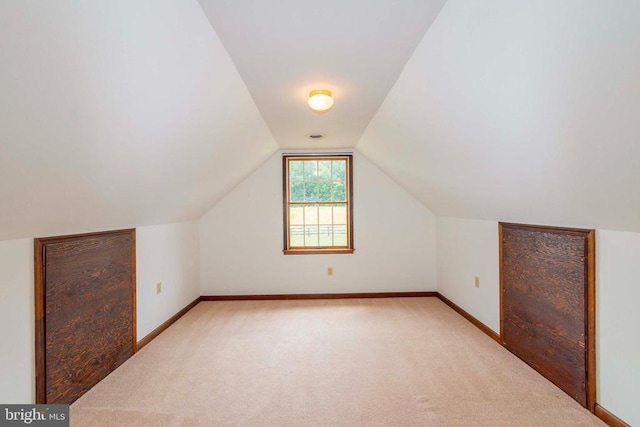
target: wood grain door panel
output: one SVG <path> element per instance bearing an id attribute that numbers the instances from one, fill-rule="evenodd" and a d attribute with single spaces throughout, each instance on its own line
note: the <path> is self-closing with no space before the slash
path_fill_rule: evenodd
<path id="1" fill-rule="evenodd" d="M 501 334 L 505 347 L 537 370 L 585 407 L 593 407 L 595 399 L 595 374 L 588 372 L 596 367 L 590 349 L 595 333 L 588 328 L 593 324 L 594 300 L 590 263 L 593 240 L 593 231 L 507 224 L 501 224 Z"/>
<path id="2" fill-rule="evenodd" d="M 37 374 L 37 396 L 39 403 L 71 403 L 87 391 L 130 357 L 135 352 L 135 230 L 122 231 L 36 240 L 36 268 L 40 270 L 36 275 L 36 304 Z"/>

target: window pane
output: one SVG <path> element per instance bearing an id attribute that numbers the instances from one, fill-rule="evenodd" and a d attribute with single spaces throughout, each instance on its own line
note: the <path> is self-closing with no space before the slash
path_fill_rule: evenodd
<path id="1" fill-rule="evenodd" d="M 313 201 L 313 202 L 317 201 L 317 193 L 318 187 L 317 182 L 304 182 L 305 201 Z"/>
<path id="2" fill-rule="evenodd" d="M 320 181 L 318 184 L 319 197 L 319 201 L 331 201 L 332 199 L 332 186 L 331 182 Z"/>
<path id="3" fill-rule="evenodd" d="M 333 161 L 333 180 L 336 181 L 346 181 L 346 161 L 339 160 L 337 161 Z"/>
<path id="4" fill-rule="evenodd" d="M 290 187 L 290 192 L 289 196 L 291 202 L 300 202 L 304 200 L 304 183 L 302 182 L 291 182 Z"/>
<path id="5" fill-rule="evenodd" d="M 305 226 L 305 246 L 318 246 L 318 226 Z"/>
<path id="6" fill-rule="evenodd" d="M 293 246 L 304 246 L 304 228 L 301 226 L 291 226 L 289 235 L 290 241 L 290 245 Z"/>
<path id="7" fill-rule="evenodd" d="M 318 164 L 318 178 L 319 180 L 330 181 L 332 180 L 332 172 L 331 168 L 332 162 L 330 161 L 319 161 Z"/>
<path id="8" fill-rule="evenodd" d="M 346 225 L 347 223 L 347 209 L 346 205 L 336 205 L 333 209 L 333 223 L 336 225 Z"/>
<path id="9" fill-rule="evenodd" d="M 347 241 L 346 226 L 334 226 L 334 245 L 337 246 L 345 246 L 347 245 Z"/>
<path id="10" fill-rule="evenodd" d="M 332 206 L 330 205 L 320 205 L 319 208 L 318 220 L 320 225 L 330 225 L 333 223 L 333 219 Z"/>
<path id="11" fill-rule="evenodd" d="M 293 161 L 292 159 L 289 163 L 290 170 L 289 171 L 289 179 L 292 181 L 302 181 L 303 179 L 303 161 Z"/>
<path id="12" fill-rule="evenodd" d="M 333 246 L 333 227 L 331 226 L 320 226 L 319 229 L 319 245 L 322 246 Z"/>
<path id="13" fill-rule="evenodd" d="M 317 178 L 317 161 L 304 161 L 304 180 L 307 181 L 315 181 Z"/>
<path id="14" fill-rule="evenodd" d="M 303 207 L 299 205 L 294 205 L 296 206 L 290 206 L 289 211 L 289 224 L 292 225 L 304 225 Z"/>
<path id="15" fill-rule="evenodd" d="M 345 183 L 343 182 L 333 182 L 333 201 L 346 201 L 346 194 Z"/>
<path id="16" fill-rule="evenodd" d="M 322 249 L 341 248 L 350 248 L 351 242 L 348 232 L 351 228 L 349 202 L 351 180 L 349 162 L 350 156 L 291 156 L 285 155 L 285 172 L 287 196 L 285 209 L 288 239 L 285 243 L 285 254 L 306 249 L 321 249 L 317 251 L 307 251 L 311 253 L 322 253 Z M 286 249 L 293 249 L 289 253 Z"/>
<path id="17" fill-rule="evenodd" d="M 318 223 L 318 206 L 316 205 L 305 205 L 304 210 L 305 216 L 304 225 L 310 226 L 319 224 Z"/>

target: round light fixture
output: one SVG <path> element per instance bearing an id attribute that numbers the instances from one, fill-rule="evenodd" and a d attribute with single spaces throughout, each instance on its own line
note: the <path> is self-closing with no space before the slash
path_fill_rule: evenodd
<path id="1" fill-rule="evenodd" d="M 309 93 L 308 104 L 311 109 L 312 110 L 317 113 L 324 113 L 330 110 L 333 106 L 334 102 L 331 91 L 327 90 L 314 90 Z"/>

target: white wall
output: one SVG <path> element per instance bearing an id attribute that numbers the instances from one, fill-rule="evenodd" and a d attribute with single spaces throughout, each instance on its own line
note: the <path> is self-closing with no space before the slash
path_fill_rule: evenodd
<path id="1" fill-rule="evenodd" d="M 640 425 L 640 408 L 637 404 L 637 398 L 640 394 L 640 334 L 637 329 L 640 324 L 640 311 L 637 307 L 640 295 L 640 233 L 597 230 L 596 242 L 597 336 L 597 403 L 632 425 Z M 497 222 L 437 217 L 437 253 L 438 291 L 494 330 L 499 333 L 499 263 Z M 474 275 L 481 278 L 481 289 L 474 288 Z"/>
<path id="2" fill-rule="evenodd" d="M 0 340 L 1 344 L 0 357 L 0 403 L 6 404 L 15 403 L 29 403 L 35 401 L 35 343 L 34 278 L 34 255 L 32 238 L 22 240 L 0 241 Z"/>
<path id="3" fill-rule="evenodd" d="M 499 299 L 498 226 L 496 221 L 471 220 L 437 217 L 437 257 L 438 291 L 443 295 L 471 314 L 498 334 L 500 333 L 499 314 Z M 475 287 L 475 276 L 480 278 L 480 288 Z"/>
<path id="4" fill-rule="evenodd" d="M 356 151 L 354 157 L 354 231 L 355 253 L 351 255 L 283 255 L 282 166 L 281 153 L 277 153 L 218 204 L 201 219 L 201 295 L 246 294 L 374 292 L 397 291 L 428 291 L 436 289 L 435 242 L 435 218 L 428 210 Z M 327 267 L 334 267 L 334 274 L 331 278 L 327 274 Z"/>
<path id="5" fill-rule="evenodd" d="M 201 248 L 201 293 L 206 294 L 406 291 L 436 289 L 435 227 L 437 222 L 437 274 L 439 291 L 495 331 L 499 332 L 498 251 L 497 222 L 438 217 L 436 221 L 431 214 L 361 156 L 355 153 L 354 167 L 356 254 L 349 255 L 284 256 L 281 252 L 282 225 L 280 155 L 274 156 L 202 219 L 201 223 L 194 222 L 137 228 L 137 256 L 138 338 L 143 337 L 198 296 L 198 243 Z M 635 401 L 640 392 L 640 336 L 637 331 L 640 319 L 637 303 L 640 299 L 640 234 L 599 230 L 596 237 L 598 403 L 632 425 L 640 425 L 640 410 Z M 0 241 L 0 339 L 4 343 L 0 355 L 0 403 L 34 402 L 34 353 L 33 240 Z M 156 295 L 155 286 L 158 281 L 163 282 L 163 293 Z M 335 267 L 334 277 L 326 277 L 327 266 Z M 480 276 L 480 289 L 474 287 L 474 276 Z M 394 218 L 398 227 L 388 225 Z"/>
<path id="6" fill-rule="evenodd" d="M 137 228 L 136 234 L 137 282 L 137 331 L 139 340 L 199 296 L 198 281 L 198 222 L 181 223 Z M 35 357 L 34 268 L 33 239 L 0 241 L 0 343 L 0 403 L 33 403 L 35 399 Z M 157 281 L 162 281 L 162 294 L 156 295 Z"/>
<path id="7" fill-rule="evenodd" d="M 596 239 L 597 263 L 596 267 L 597 285 L 596 309 L 597 313 L 597 359 L 598 403 L 631 425 L 640 427 L 640 407 L 637 400 L 640 395 L 640 313 L 638 306 L 640 299 L 640 233 L 605 231 L 597 231 Z"/>
<path id="8" fill-rule="evenodd" d="M 137 298 L 137 335 L 139 340 L 190 303 L 199 296 L 199 244 L 198 225 L 196 221 L 156 226 L 141 227 L 136 230 Z M 161 281 L 161 293 L 157 294 L 155 285 Z"/>

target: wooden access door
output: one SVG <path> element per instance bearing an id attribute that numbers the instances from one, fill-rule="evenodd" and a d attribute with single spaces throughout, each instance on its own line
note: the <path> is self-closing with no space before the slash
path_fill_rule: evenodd
<path id="1" fill-rule="evenodd" d="M 595 408 L 595 287 L 594 283 L 595 245 L 594 230 L 571 229 L 501 223 L 499 227 L 500 241 L 501 321 L 501 336 L 505 347 L 535 369 L 584 406 L 593 412 Z"/>
<path id="2" fill-rule="evenodd" d="M 131 356 L 136 351 L 135 258 L 135 229 L 69 236 L 35 239 L 36 361 L 36 403 L 68 404 L 73 402 Z"/>

